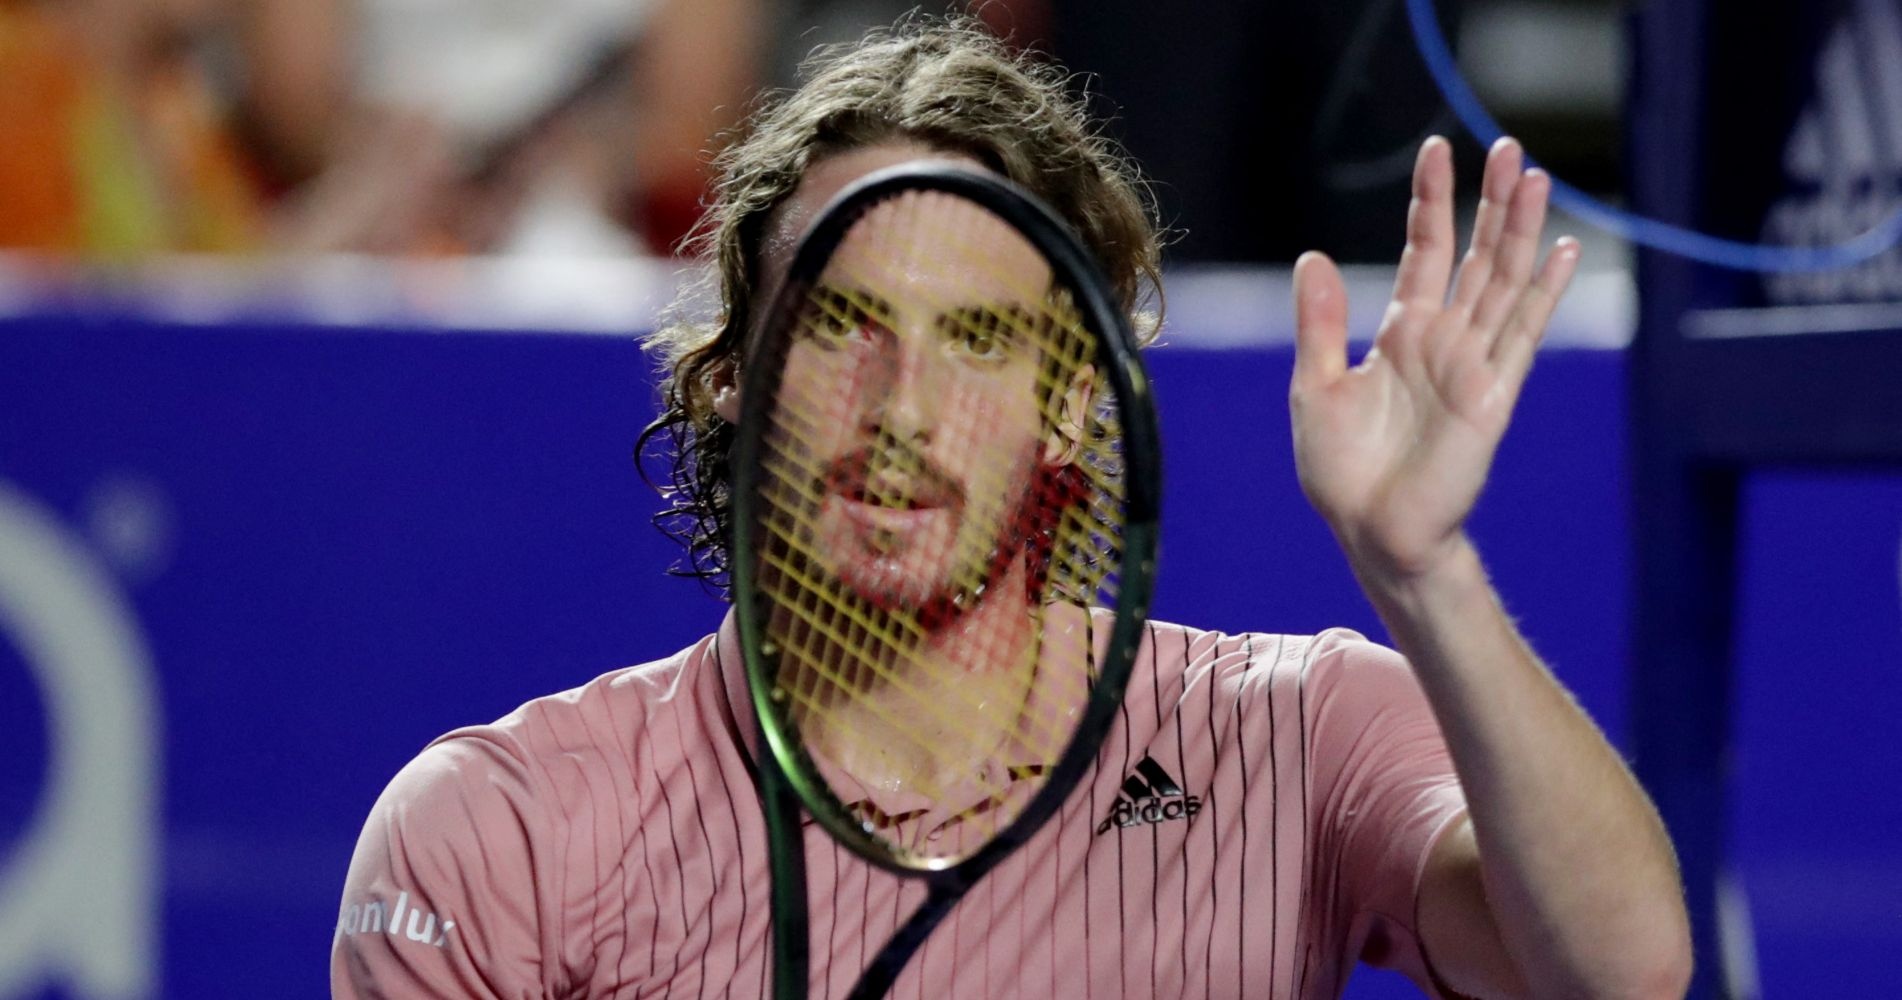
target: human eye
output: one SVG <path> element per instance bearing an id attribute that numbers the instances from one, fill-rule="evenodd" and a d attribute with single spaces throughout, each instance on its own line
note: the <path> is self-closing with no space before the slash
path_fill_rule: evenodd
<path id="1" fill-rule="evenodd" d="M 1008 358 L 1015 333 L 1016 324 L 1012 316 L 989 306 L 961 311 L 948 318 L 946 334 L 949 345 L 954 352 L 974 359 L 986 361 L 1001 361 Z"/>
<path id="2" fill-rule="evenodd" d="M 882 326 L 877 310 L 865 298 L 831 286 L 818 286 L 808 297 L 805 312 L 799 327 L 805 337 L 829 346 L 839 346 L 869 340 L 874 330 Z"/>

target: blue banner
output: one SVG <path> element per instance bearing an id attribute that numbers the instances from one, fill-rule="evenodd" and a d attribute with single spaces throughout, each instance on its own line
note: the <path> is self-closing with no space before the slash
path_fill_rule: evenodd
<path id="1" fill-rule="evenodd" d="M 341 881 L 360 823 L 385 781 L 432 737 L 621 666 L 667 654 L 715 627 L 723 607 L 693 582 L 664 575 L 681 556 L 648 522 L 658 503 L 634 468 L 633 442 L 655 408 L 651 363 L 630 336 L 328 328 L 277 322 L 197 327 L 74 312 L 0 321 L 0 998 L 322 997 Z M 1902 827 L 1902 748 L 1890 735 L 1902 702 L 1902 607 L 1896 578 L 1902 483 L 1883 478 L 1782 477 L 1757 484 L 1749 520 L 1737 800 L 1741 883 L 1754 906 L 1766 980 L 1871 984 L 1832 995 L 1876 995 L 1902 972 L 1902 852 L 1890 831 Z M 1285 347 L 1215 350 L 1159 348 L 1151 358 L 1163 418 L 1168 476 L 1157 616 L 1214 628 L 1306 631 L 1342 623 L 1380 634 L 1324 528 L 1302 500 L 1290 462 Z M 1554 668 L 1616 737 L 1624 724 L 1629 516 L 1623 458 L 1624 357 L 1618 350 L 1555 350 L 1536 372 L 1473 527 L 1511 608 Z M 1821 941 L 1855 941 L 1854 959 L 1809 957 Z"/>

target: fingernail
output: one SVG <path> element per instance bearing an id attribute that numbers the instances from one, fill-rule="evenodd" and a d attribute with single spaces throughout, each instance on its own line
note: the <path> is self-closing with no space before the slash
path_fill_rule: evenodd
<path id="1" fill-rule="evenodd" d="M 1314 258 L 1319 255 L 1316 251 L 1311 250 L 1304 253 L 1297 258 L 1292 271 L 1292 276 L 1297 288 L 1301 281 L 1300 275 L 1311 266 Z"/>

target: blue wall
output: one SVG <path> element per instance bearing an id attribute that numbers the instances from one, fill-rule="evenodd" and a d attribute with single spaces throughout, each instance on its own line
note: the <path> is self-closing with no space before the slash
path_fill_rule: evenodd
<path id="1" fill-rule="evenodd" d="M 629 338 L 321 329 L 168 327 L 121 316 L 57 315 L 0 322 L 0 501 L 50 539 L 105 603 L 124 602 L 129 643 L 149 656 L 151 732 L 125 725 L 96 752 L 139 763 L 159 776 L 150 817 L 99 806 L 155 850 L 150 893 L 102 874 L 97 904 L 150 899 L 155 997 L 321 997 L 339 887 L 359 823 L 385 780 L 432 736 L 628 663 L 668 653 L 714 626 L 722 609 L 693 583 L 660 574 L 678 556 L 647 522 L 655 503 L 631 465 L 632 442 L 653 409 L 649 364 Z M 1902 476 L 1767 475 L 1752 485 L 1747 530 L 1735 798 L 1737 870 L 1753 905 L 1767 996 L 1891 996 L 1902 967 L 1902 743 L 1902 599 L 1897 592 Z M 1168 479 L 1157 615 L 1211 627 L 1307 631 L 1338 623 L 1380 632 L 1325 533 L 1300 496 L 1289 459 L 1285 348 L 1218 351 L 1164 348 L 1151 357 L 1163 413 Z M 1534 642 L 1616 739 L 1622 731 L 1629 560 L 1622 435 L 1623 359 L 1617 351 L 1555 351 L 1537 369 L 1473 527 L 1510 605 Z M 40 592 L 8 600 L 0 566 L 0 864 L 16 869 L 72 761 L 50 749 L 77 731 L 56 704 L 31 618 L 50 614 Z M 0 998 L 109 995 L 17 978 L 0 946 Z M 1357 996 L 1407 995 L 1365 976 Z M 19 901 L 0 867 L 0 918 Z M 57 942 L 31 968 L 62 965 Z"/>

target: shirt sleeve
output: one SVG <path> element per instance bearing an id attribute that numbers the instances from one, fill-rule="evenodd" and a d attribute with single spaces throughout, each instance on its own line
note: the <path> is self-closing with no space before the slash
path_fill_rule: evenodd
<path id="1" fill-rule="evenodd" d="M 1417 926 L 1417 903 L 1425 865 L 1436 842 L 1467 809 L 1442 733 L 1411 667 L 1399 653 L 1339 629 L 1316 637 L 1308 672 L 1313 793 L 1319 803 L 1315 833 L 1326 912 L 1319 915 L 1336 929 L 1347 948 L 1346 958 L 1402 972 L 1430 997 L 1442 996 L 1426 959 Z"/>
<path id="2" fill-rule="evenodd" d="M 451 737 L 429 747 L 394 778 L 372 809 L 350 864 L 331 959 L 331 990 L 337 1000 L 421 1000 L 425 998 L 527 999 L 545 997 L 537 884 L 537 843 L 544 843 L 527 768 L 503 743 L 479 736 Z"/>

